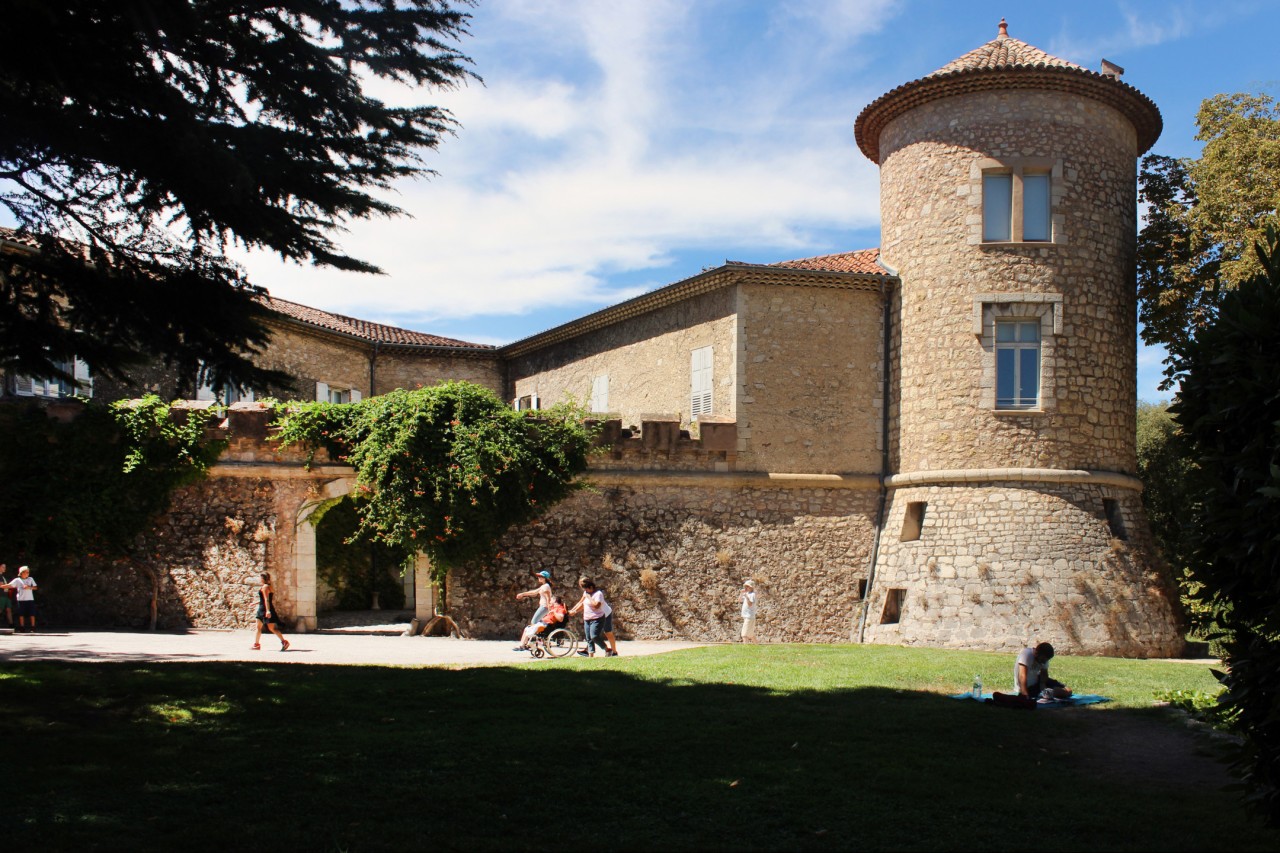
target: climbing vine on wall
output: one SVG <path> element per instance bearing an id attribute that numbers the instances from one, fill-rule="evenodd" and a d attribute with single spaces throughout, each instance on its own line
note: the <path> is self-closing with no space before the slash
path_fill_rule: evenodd
<path id="1" fill-rule="evenodd" d="M 289 407 L 280 423 L 279 440 L 284 444 L 299 444 L 313 451 L 322 448 L 355 468 L 360 535 L 413 552 L 424 552 L 431 560 L 439 579 L 451 567 L 492 556 L 498 539 L 509 527 L 525 522 L 582 486 L 577 476 L 585 470 L 594 435 L 582 408 L 568 402 L 537 413 L 516 412 L 486 388 L 464 382 L 451 382 L 410 391 L 400 390 L 352 404 L 308 403 Z"/>
<path id="2" fill-rule="evenodd" d="M 128 552 L 135 540 L 167 506 L 173 489 L 202 478 L 221 452 L 225 443 L 205 438 L 205 427 L 213 412 L 198 410 L 172 411 L 170 405 L 151 395 L 143 399 L 106 406 L 88 404 L 67 419 L 53 418 L 38 404 L 7 404 L 0 407 L 0 529 L 1 560 L 74 558 L 89 555 L 119 556 Z"/>

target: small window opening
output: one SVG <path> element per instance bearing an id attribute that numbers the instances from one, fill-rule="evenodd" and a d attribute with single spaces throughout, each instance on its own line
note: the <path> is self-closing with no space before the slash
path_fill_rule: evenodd
<path id="1" fill-rule="evenodd" d="M 905 589 L 890 589 L 887 591 L 885 603 L 880 622 L 880 624 L 896 624 L 900 622 L 902 607 L 905 597 Z"/>
<path id="2" fill-rule="evenodd" d="M 899 541 L 912 541 L 920 539 L 927 506 L 927 502 L 909 502 L 907 508 Z"/>
<path id="3" fill-rule="evenodd" d="M 1112 498 L 1104 498 L 1103 501 L 1104 512 L 1110 529 L 1111 535 L 1115 538 L 1121 540 L 1127 540 L 1127 532 L 1124 525 L 1120 508 L 1117 500 Z"/>
<path id="4" fill-rule="evenodd" d="M 858 600 L 865 600 L 867 588 L 867 581 L 865 578 L 857 580 L 857 592 Z"/>

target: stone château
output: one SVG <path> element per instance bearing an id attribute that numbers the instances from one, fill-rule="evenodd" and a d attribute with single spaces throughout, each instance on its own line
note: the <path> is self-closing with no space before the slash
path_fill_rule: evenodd
<path id="1" fill-rule="evenodd" d="M 596 576 L 613 601 L 623 636 L 730 640 L 736 627 L 736 589 L 751 576 L 760 592 L 759 634 L 763 640 L 864 641 L 1008 650 L 1041 639 L 1073 652 L 1155 656 L 1179 654 L 1183 643 L 1174 589 L 1158 568 L 1135 477 L 1135 164 L 1161 133 L 1160 111 L 1109 64 L 1095 73 L 1009 36 L 1003 21 L 996 39 L 868 104 L 854 123 L 856 144 L 881 170 L 882 247 L 766 265 L 731 262 L 504 347 L 484 347 L 343 317 L 274 299 L 276 338 L 262 360 L 295 376 L 303 395 L 343 402 L 395 388 L 459 377 L 487 385 L 519 407 L 535 409 L 569 394 L 611 417 L 611 449 L 592 464 L 593 486 L 507 536 L 500 557 L 450 580 L 448 611 L 473 636 L 511 636 L 523 614 L 512 599 L 533 570 L 550 569 L 565 586 L 580 573 Z M 156 534 L 155 558 L 171 618 L 204 625 L 241 625 L 251 612 L 238 578 L 266 567 L 300 629 L 315 627 L 318 603 L 311 507 L 350 488 L 350 470 L 329 464 L 307 470 L 264 444 L 266 413 L 243 401 L 233 406 L 225 427 L 236 441 L 209 481 L 183 492 Z M 423 615 L 435 604 L 420 576 L 414 596 Z"/>

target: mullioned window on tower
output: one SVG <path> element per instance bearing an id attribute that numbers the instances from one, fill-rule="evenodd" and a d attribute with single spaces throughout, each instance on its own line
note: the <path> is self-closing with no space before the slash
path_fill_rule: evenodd
<path id="1" fill-rule="evenodd" d="M 1048 242 L 1052 240 L 1051 189 L 1051 174 L 1047 171 L 991 170 L 983 173 L 983 242 Z"/>

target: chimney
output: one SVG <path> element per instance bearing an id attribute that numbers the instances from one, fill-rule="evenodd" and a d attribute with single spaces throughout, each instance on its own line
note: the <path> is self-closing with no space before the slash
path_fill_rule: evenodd
<path id="1" fill-rule="evenodd" d="M 1120 79 L 1124 73 L 1124 68 L 1104 58 L 1101 61 L 1101 71 L 1102 75 L 1114 79 Z"/>

